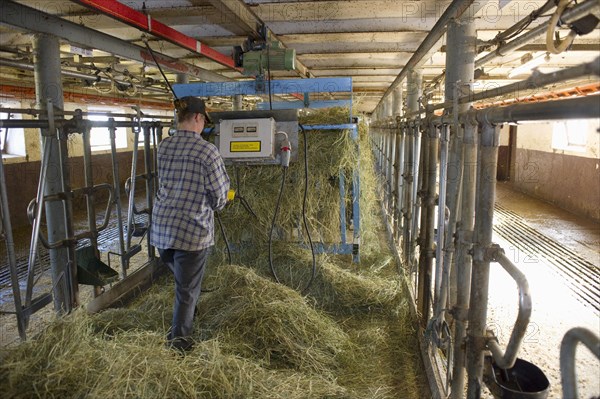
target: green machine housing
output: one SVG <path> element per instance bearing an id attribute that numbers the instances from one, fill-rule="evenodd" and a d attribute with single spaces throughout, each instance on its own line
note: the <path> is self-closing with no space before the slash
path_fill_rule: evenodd
<path id="1" fill-rule="evenodd" d="M 296 66 L 295 63 L 296 56 L 295 49 L 291 49 L 283 48 L 280 42 L 275 40 L 270 42 L 267 47 L 259 50 L 254 50 L 246 52 L 240 55 L 244 75 L 262 75 L 265 71 L 272 70 L 294 70 Z"/>

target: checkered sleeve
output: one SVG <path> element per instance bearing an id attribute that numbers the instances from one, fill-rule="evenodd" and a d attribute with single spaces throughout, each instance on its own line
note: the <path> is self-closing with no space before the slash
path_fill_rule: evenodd
<path id="1" fill-rule="evenodd" d="M 216 211 L 223 209 L 227 201 L 227 195 L 230 185 L 230 180 L 223 161 L 220 155 L 217 154 L 210 166 L 210 169 L 207 178 L 206 190 L 208 195 L 209 203 L 212 209 Z"/>

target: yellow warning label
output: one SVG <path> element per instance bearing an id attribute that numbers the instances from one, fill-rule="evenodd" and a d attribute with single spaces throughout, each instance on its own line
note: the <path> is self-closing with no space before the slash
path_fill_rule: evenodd
<path id="1" fill-rule="evenodd" d="M 230 144 L 230 152 L 261 152 L 261 141 L 231 141 Z"/>

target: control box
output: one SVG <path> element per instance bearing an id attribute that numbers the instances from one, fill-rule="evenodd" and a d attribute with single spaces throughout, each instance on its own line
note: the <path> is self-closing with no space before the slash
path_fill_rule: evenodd
<path id="1" fill-rule="evenodd" d="M 247 160 L 256 159 L 274 159 L 276 154 L 275 149 L 275 139 L 276 123 L 274 118 L 271 117 L 267 118 L 243 119 L 237 119 L 221 120 L 219 124 L 219 152 L 224 159 L 243 159 Z"/>

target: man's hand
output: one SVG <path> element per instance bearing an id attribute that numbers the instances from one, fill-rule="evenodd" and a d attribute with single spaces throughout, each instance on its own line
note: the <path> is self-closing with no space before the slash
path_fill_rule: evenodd
<path id="1" fill-rule="evenodd" d="M 235 198 L 235 191 L 233 189 L 229 189 L 227 193 L 227 199 L 229 202 L 234 200 Z"/>

